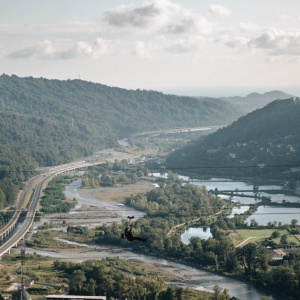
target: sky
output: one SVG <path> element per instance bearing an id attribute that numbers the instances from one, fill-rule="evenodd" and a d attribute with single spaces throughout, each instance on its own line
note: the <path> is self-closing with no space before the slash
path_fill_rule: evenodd
<path id="1" fill-rule="evenodd" d="M 300 97 L 300 0 L 294 0 L 173 0 L 108 0 L 0 0 L 0 73 L 22 77 L 30 76 L 64 80 L 79 79 L 129 89 L 145 89 L 185 95 L 210 96 L 224 96 L 245 95 L 252 92 L 267 92 L 271 90 L 280 90 Z"/>

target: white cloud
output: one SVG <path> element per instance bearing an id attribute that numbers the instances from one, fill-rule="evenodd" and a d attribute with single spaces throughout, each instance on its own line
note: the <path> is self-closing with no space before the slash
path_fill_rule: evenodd
<path id="1" fill-rule="evenodd" d="M 116 9 L 109 11 L 105 13 L 105 19 L 110 25 L 118 27 L 133 27 L 144 28 L 149 26 L 157 17 L 160 13 L 157 7 L 155 7 L 155 3 L 146 3 L 139 7 L 135 8 L 130 5 L 126 6 L 125 5 L 117 7 Z"/>
<path id="2" fill-rule="evenodd" d="M 230 15 L 231 14 L 230 10 L 221 5 L 211 5 L 209 9 L 210 12 L 217 15 L 221 17 L 226 17 Z"/>
<path id="3" fill-rule="evenodd" d="M 211 30 L 211 23 L 206 18 L 187 9 L 177 4 L 167 0 L 155 0 L 153 1 L 146 2 L 140 6 L 136 7 L 131 6 L 122 6 L 105 13 L 105 21 L 111 26 L 120 29 L 124 28 L 138 30 L 147 30 L 152 33 L 155 30 L 162 33 L 167 33 L 180 34 L 194 31 L 205 34 L 209 33 Z"/>
<path id="4" fill-rule="evenodd" d="M 295 56 L 300 56 L 300 32 L 286 32 L 281 30 L 271 29 L 266 31 L 259 36 L 250 40 L 249 46 L 253 48 L 266 49 L 270 55 Z"/>
<path id="5" fill-rule="evenodd" d="M 106 23 L 86 22 L 74 22 L 74 31 L 80 34 L 65 34 L 71 30 L 70 26 L 66 26 L 61 40 L 44 40 L 33 43 L 27 47 L 20 47 L 16 50 L 7 51 L 4 47 L 2 53 L 10 53 L 5 56 L 14 59 L 26 59 L 63 60 L 80 58 L 95 59 L 105 54 L 123 57 L 135 56 L 142 59 L 155 59 L 165 53 L 183 54 L 192 53 L 197 55 L 209 50 L 222 49 L 232 52 L 236 50 L 240 53 L 244 52 L 250 55 L 249 48 L 261 50 L 270 56 L 289 56 L 300 57 L 300 32 L 295 32 L 271 29 L 265 30 L 255 23 L 237 23 L 230 27 L 225 28 L 217 23 L 212 24 L 204 17 L 194 11 L 185 8 L 180 5 L 167 0 L 146 2 L 139 6 L 122 6 L 105 14 Z M 82 40 L 82 33 L 78 31 L 81 23 L 94 42 Z M 130 35 L 122 34 L 124 27 L 135 34 Z M 17 43 L 11 43 L 9 48 L 16 49 Z M 100 31 L 105 38 L 96 38 Z M 32 28 L 37 26 L 32 25 L 27 27 L 32 33 Z M 23 45 L 29 41 L 23 38 Z M 33 38 L 38 41 L 39 35 Z M 101 27 L 97 32 L 97 26 Z M 216 12 L 216 7 L 212 6 Z"/>
<path id="6" fill-rule="evenodd" d="M 109 46 L 110 42 L 101 38 L 97 38 L 92 45 L 84 41 L 79 41 L 74 43 L 66 49 L 64 42 L 60 41 L 54 41 L 46 40 L 39 42 L 34 46 L 22 48 L 8 54 L 8 57 L 14 59 L 26 59 L 30 58 L 47 59 L 71 59 L 83 57 L 96 58 L 100 56 L 106 52 Z"/>
<path id="7" fill-rule="evenodd" d="M 25 59 L 33 57 L 43 58 L 47 58 L 49 59 L 54 57 L 56 51 L 52 42 L 48 40 L 43 40 L 45 41 L 39 42 L 34 46 L 22 48 L 13 52 L 9 54 L 8 55 L 9 58 L 18 59 Z"/>

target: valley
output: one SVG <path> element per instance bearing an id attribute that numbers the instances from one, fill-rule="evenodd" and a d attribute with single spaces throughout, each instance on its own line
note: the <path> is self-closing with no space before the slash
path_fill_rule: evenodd
<path id="1" fill-rule="evenodd" d="M 154 260 L 151 268 L 157 266 L 160 285 L 152 288 L 162 295 L 180 293 L 182 286 L 189 286 L 193 290 L 183 290 L 197 299 L 204 296 L 196 291 L 205 289 L 208 298 L 220 290 L 227 296 L 227 279 L 248 282 L 242 292 L 230 287 L 230 294 L 241 299 L 282 296 L 282 291 L 277 287 L 283 284 L 284 276 L 276 276 L 286 265 L 286 261 L 292 262 L 286 272 L 291 276 L 296 276 L 299 245 L 297 241 L 298 225 L 298 136 L 297 129 L 298 99 L 276 100 L 262 108 L 244 116 L 230 104 L 215 99 L 179 97 L 154 92 L 117 90 L 107 87 L 75 81 L 62 83 L 63 87 L 60 99 L 53 95 L 54 80 L 34 80 L 38 88 L 32 89 L 31 80 L 1 75 L 0 79 L 10 86 L 4 99 L 11 101 L 3 117 L 2 137 L 8 148 L 1 148 L 3 169 L 0 188 L 3 192 L 0 203 L 4 207 L 14 202 L 19 191 L 34 174 L 36 179 L 28 189 L 21 206 L 27 214 L 21 213 L 25 221 L 16 231 L 17 240 L 22 240 L 28 221 L 35 219 L 34 232 L 26 236 L 24 246 L 30 255 L 45 255 L 55 259 L 79 262 L 78 268 L 89 278 L 89 260 L 96 258 L 100 268 L 102 258 L 122 257 Z M 70 266 L 52 261 L 54 266 L 63 272 L 71 293 L 99 293 L 99 289 L 84 281 L 76 289 Z M 119 237 L 126 224 L 127 215 L 135 215 L 134 229 L 137 235 L 147 237 L 147 243 L 129 243 Z M 29 103 L 36 104 L 42 90 L 46 91 L 45 102 L 46 110 L 29 111 L 21 100 L 26 96 Z M 199 269 L 226 277 L 216 277 L 215 285 L 202 282 Z M 122 288 L 111 288 L 106 285 L 102 293 L 118 295 Z M 12 88 L 15 84 L 23 90 L 24 95 L 16 98 Z M 177 263 L 175 272 L 166 271 L 161 259 L 174 267 L 173 263 Z M 11 211 L 1 211 L 3 225 L 11 216 Z M 183 234 L 190 229 L 196 230 L 183 244 Z M 22 154 L 12 151 L 5 157 L 5 149 L 19 149 L 22 142 Z M 14 261 L 18 254 L 14 249 L 12 254 L 3 254 Z M 87 106 L 81 106 L 80 97 L 87 97 Z M 170 280 L 176 282 L 171 291 L 166 285 Z M 278 129 L 273 124 L 274 118 L 282 121 Z M 130 118 L 137 105 L 139 110 L 135 119 Z M 184 265 L 193 267 L 193 273 L 186 273 Z M 143 279 L 134 277 L 135 283 L 147 284 Z M 284 213 L 286 219 L 281 219 L 280 212 L 286 209 L 293 211 Z M 210 236 L 202 236 L 204 228 L 209 228 Z M 287 289 L 292 297 L 298 292 L 293 289 Z M 91 114 L 91 107 L 102 105 Z M 76 95 L 71 96 L 75 87 L 79 88 Z M 21 116 L 16 123 L 10 121 L 17 116 Z M 135 277 L 141 272 L 131 269 Z M 122 97 L 132 100 L 121 103 Z M 58 281 L 50 276 L 47 281 Z M 12 238 L 11 247 L 17 243 Z M 270 125 L 278 130 L 270 131 Z M 68 104 L 70 111 L 63 109 Z M 48 96 L 53 99 L 50 106 Z M 122 275 L 116 272 L 114 278 Z M 197 227 L 202 231 L 198 236 Z M 241 209 L 242 213 L 232 213 Z M 220 285 L 225 279 L 226 285 Z"/>

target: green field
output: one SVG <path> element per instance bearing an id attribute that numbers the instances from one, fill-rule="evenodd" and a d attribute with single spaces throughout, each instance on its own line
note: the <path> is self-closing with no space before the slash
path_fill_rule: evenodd
<path id="1" fill-rule="evenodd" d="M 290 243 L 294 243 L 298 246 L 300 246 L 300 243 L 298 239 L 294 236 L 289 234 L 289 232 L 285 229 L 274 228 L 272 229 L 238 229 L 230 232 L 229 235 L 233 242 L 235 246 L 241 245 L 241 243 L 243 243 L 242 245 L 246 245 L 247 243 L 260 242 L 270 237 L 274 231 L 278 231 L 280 233 L 280 237 L 277 238 L 272 240 L 275 244 L 280 244 L 280 238 L 283 234 L 287 234 L 288 236 L 288 242 Z"/>

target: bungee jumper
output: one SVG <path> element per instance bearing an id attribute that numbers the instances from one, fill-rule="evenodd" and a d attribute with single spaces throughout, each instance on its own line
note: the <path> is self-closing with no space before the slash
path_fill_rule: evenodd
<path id="1" fill-rule="evenodd" d="M 124 232 L 121 236 L 121 238 L 125 238 L 125 236 L 127 240 L 131 242 L 135 240 L 142 241 L 142 242 L 146 242 L 147 238 L 142 238 L 133 236 L 132 231 L 132 224 L 130 224 L 131 220 L 135 217 L 133 216 L 129 216 L 127 217 L 129 220 L 129 229 L 127 228 L 125 228 Z"/>

